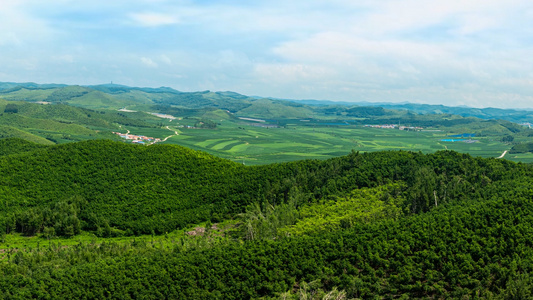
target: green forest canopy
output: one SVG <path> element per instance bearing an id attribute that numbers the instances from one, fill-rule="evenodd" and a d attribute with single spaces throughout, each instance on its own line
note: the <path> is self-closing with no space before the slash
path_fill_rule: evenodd
<path id="1" fill-rule="evenodd" d="M 533 191 L 532 166 L 503 160 L 476 158 L 450 151 L 442 151 L 427 155 L 402 151 L 358 153 L 322 161 L 313 160 L 249 167 L 178 146 L 158 145 L 147 147 L 98 140 L 50 146 L 32 146 L 26 142 L 8 140 L 0 160 L 0 227 L 3 233 L 69 237 L 85 230 L 103 236 L 132 235 L 131 242 L 119 244 L 82 244 L 66 248 L 52 244 L 34 249 L 8 249 L 0 263 L 0 291 L 9 298 L 170 298 L 191 299 L 223 298 L 227 299 L 292 297 L 304 288 L 317 294 L 340 289 L 349 297 L 420 298 L 501 297 L 529 297 L 531 289 Z M 183 238 L 165 241 L 165 245 L 136 243 L 133 235 L 148 233 L 161 234 L 206 221 L 215 222 L 233 218 L 241 222 L 239 230 L 223 239 Z"/>

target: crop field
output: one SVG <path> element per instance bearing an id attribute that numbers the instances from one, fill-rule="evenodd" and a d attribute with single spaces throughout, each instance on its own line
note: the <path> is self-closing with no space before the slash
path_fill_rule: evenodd
<path id="1" fill-rule="evenodd" d="M 506 150 L 510 150 L 511 146 L 495 140 L 491 138 L 474 138 L 480 141 L 476 143 L 454 142 L 438 142 L 444 145 L 446 145 L 449 150 L 453 150 L 458 152 L 467 153 L 471 154 L 472 156 L 491 157 L 498 157 Z"/>
<path id="2" fill-rule="evenodd" d="M 529 163 L 533 163 L 533 153 L 522 153 L 518 154 L 507 154 L 505 157 L 505 159 L 517 162 Z"/>
<path id="3" fill-rule="evenodd" d="M 445 142 L 441 140 L 446 138 L 446 132 L 441 131 L 433 132 L 427 132 L 421 131 L 415 132 L 357 126 L 297 126 L 291 125 L 284 128 L 266 128 L 235 123 L 230 121 L 221 121 L 216 130 L 177 128 L 178 122 L 167 123 L 172 132 L 165 128 L 129 128 L 132 134 L 147 135 L 162 138 L 172 135 L 165 143 L 177 144 L 194 149 L 205 151 L 214 155 L 249 165 L 263 164 L 290 161 L 302 159 L 324 159 L 347 154 L 352 150 L 364 152 L 372 151 L 395 150 L 413 151 L 427 153 L 448 149 L 483 157 L 497 157 L 512 147 L 501 142 L 496 138 L 487 137 L 475 138 L 478 142 L 474 143 L 457 142 Z M 517 157 L 512 160 L 533 160 L 533 156 L 522 155 Z M 178 130 L 179 135 L 173 135 L 173 130 Z M 506 158 L 511 159 L 510 154 Z"/>

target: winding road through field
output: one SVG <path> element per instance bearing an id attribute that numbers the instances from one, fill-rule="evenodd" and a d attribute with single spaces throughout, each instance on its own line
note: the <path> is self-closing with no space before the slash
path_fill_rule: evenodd
<path id="1" fill-rule="evenodd" d="M 179 135 L 179 132 L 175 130 L 169 128 L 169 126 L 166 126 L 167 129 L 174 132 L 174 135 L 171 135 L 166 137 L 162 140 L 160 141 L 163 142 L 164 142 L 169 138 L 176 135 Z"/>
<path id="2" fill-rule="evenodd" d="M 497 156 L 498 159 L 505 158 L 503 157 L 507 154 L 508 150 L 506 150 L 498 157 Z"/>
<path id="3" fill-rule="evenodd" d="M 130 132 L 131 131 L 127 129 L 127 131 L 126 135 L 128 135 Z M 119 125 L 120 128 L 122 128 L 122 125 Z M 168 127 L 168 126 L 167 125 L 167 127 Z"/>

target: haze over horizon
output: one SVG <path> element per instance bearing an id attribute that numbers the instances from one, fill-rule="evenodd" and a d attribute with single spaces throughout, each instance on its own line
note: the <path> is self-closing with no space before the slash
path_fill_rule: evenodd
<path id="1" fill-rule="evenodd" d="M 227 90 L 249 95 L 291 99 L 320 99 L 336 101 L 405 102 L 456 106 L 514 108 L 533 108 L 533 2 L 525 0 L 421 1 L 410 0 L 358 1 L 337 0 L 329 1 L 249 1 L 125 0 L 84 2 L 69 0 L 36 1 L 32 0 L 0 1 L 0 65 L 0 81 L 74 84 L 88 85 L 112 82 L 131 86 L 148 87 L 168 86 L 181 91 Z"/>

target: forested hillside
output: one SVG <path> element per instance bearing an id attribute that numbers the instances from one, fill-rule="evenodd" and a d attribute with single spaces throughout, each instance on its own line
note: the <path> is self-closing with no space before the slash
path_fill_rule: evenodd
<path id="1" fill-rule="evenodd" d="M 151 89 L 109 85 L 87 87 L 55 85 L 0 85 L 0 106 L 0 293 L 10 299 L 43 298 L 121 298 L 218 299 L 365 298 L 526 298 L 532 295 L 530 225 L 533 167 L 500 159 L 485 159 L 451 151 L 439 151 L 429 154 L 408 151 L 342 152 L 340 141 L 350 149 L 365 149 L 367 142 L 382 148 L 380 138 L 390 133 L 408 150 L 428 142 L 432 151 L 455 146 L 446 144 L 448 135 L 470 138 L 462 147 L 485 148 L 489 156 L 499 155 L 504 147 L 514 153 L 528 152 L 530 129 L 505 120 L 488 120 L 441 113 L 427 114 L 373 107 L 329 105 L 312 106 L 279 100 L 254 98 L 230 92 L 205 92 L 185 93 L 168 88 Z M 256 158 L 245 156 L 278 147 L 281 152 L 297 157 L 325 147 L 339 157 L 245 166 Z M 114 132 L 131 132 L 158 137 L 158 143 L 145 146 L 103 139 L 120 139 Z M 161 141 L 169 139 L 219 154 L 233 153 L 234 161 Z M 385 123 L 409 126 L 405 131 L 378 128 Z M 271 161 L 282 158 L 272 154 Z"/>
<path id="2" fill-rule="evenodd" d="M 403 151 L 364 153 L 353 152 L 345 156 L 326 160 L 310 160 L 250 167 L 214 157 L 205 153 L 171 145 L 140 146 L 109 141 L 91 141 L 49 146 L 34 146 L 19 140 L 3 141 L 0 162 L 0 228 L 4 239 L 7 235 L 41 236 L 43 246 L 15 250 L 0 242 L 3 254 L 0 258 L 0 292 L 8 298 L 139 298 L 204 299 L 289 298 L 298 296 L 343 295 L 352 298 L 450 298 L 529 297 L 532 285 L 531 268 L 533 230 L 531 226 L 533 170 L 529 165 L 502 160 L 476 158 L 449 150 L 427 155 Z M 129 241 L 118 243 L 86 243 L 65 247 L 55 243 L 55 239 L 73 237 L 83 232 L 102 237 L 129 236 Z M 165 234 L 201 223 L 205 224 L 205 235 L 194 236 Z M 211 224 L 232 220 L 234 228 L 222 237 L 211 232 Z M 134 236 L 145 233 L 162 236 L 158 243 L 137 242 Z"/>
<path id="3" fill-rule="evenodd" d="M 440 152 L 428 156 L 407 152 L 353 153 L 349 156 L 323 161 L 310 160 L 254 167 L 247 167 L 200 152 L 173 145 L 157 145 L 146 147 L 108 141 L 87 141 L 44 148 L 14 156 L 5 156 L 0 159 L 1 182 L 3 187 L 0 199 L 11 204 L 4 207 L 3 222 L 7 232 L 18 230 L 26 234 L 35 234 L 54 224 L 46 224 L 45 212 L 59 200 L 69 203 L 71 198 L 77 197 L 85 200 L 75 204 L 80 211 L 77 215 L 81 222 L 81 229 L 94 230 L 108 224 L 131 234 L 168 232 L 186 225 L 209 220 L 217 221 L 223 217 L 230 218 L 243 211 L 246 206 L 257 201 L 263 206 L 266 202 L 275 205 L 287 202 L 292 193 L 305 194 L 310 202 L 336 195 L 344 195 L 358 188 L 378 186 L 398 181 L 409 183 L 404 190 L 410 197 L 404 205 L 407 211 L 414 213 L 428 211 L 437 201 L 442 204 L 461 197 L 468 192 L 483 193 L 487 191 L 486 185 L 502 176 L 517 176 L 513 172 L 495 173 L 494 168 L 505 170 L 511 162 L 475 159 L 450 152 Z"/>
<path id="4" fill-rule="evenodd" d="M 47 147 L 44 145 L 17 138 L 4 138 L 0 140 L 0 156 L 14 154 L 18 154 L 39 149 Z"/>

